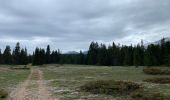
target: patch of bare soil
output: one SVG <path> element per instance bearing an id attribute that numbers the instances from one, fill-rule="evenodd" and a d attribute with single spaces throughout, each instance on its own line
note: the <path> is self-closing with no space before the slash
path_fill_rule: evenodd
<path id="1" fill-rule="evenodd" d="M 12 91 L 7 99 L 8 100 L 56 100 L 58 99 L 54 99 L 54 98 L 51 93 L 47 90 L 47 88 L 43 79 L 43 72 L 38 69 L 31 69 L 31 72 L 27 79 L 21 84 L 13 91 Z"/>

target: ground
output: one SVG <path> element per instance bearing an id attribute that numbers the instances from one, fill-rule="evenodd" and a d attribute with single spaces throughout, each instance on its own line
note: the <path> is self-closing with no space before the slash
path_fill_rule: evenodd
<path id="1" fill-rule="evenodd" d="M 12 100 L 18 100 L 13 98 L 26 98 L 24 97 L 28 98 L 26 100 L 31 100 L 33 99 L 28 99 L 29 96 L 29 98 L 33 98 L 37 100 L 127 100 L 126 97 L 122 96 L 114 96 L 104 95 L 100 94 L 96 95 L 90 93 L 86 93 L 79 90 L 79 87 L 86 83 L 86 82 L 96 80 L 127 80 L 134 81 L 140 84 L 142 84 L 150 91 L 158 91 L 165 94 L 170 94 L 170 84 L 165 84 L 163 85 L 144 82 L 142 80 L 153 77 L 164 77 L 166 76 L 152 75 L 147 75 L 142 72 L 142 67 L 137 68 L 133 67 L 122 67 L 118 66 L 113 67 L 103 66 L 95 66 L 73 65 L 52 65 L 34 66 L 29 70 L 12 70 L 8 68 L 11 66 L 1 65 L 0 70 L 0 88 L 2 88 L 9 91 L 9 97 L 6 99 L 12 98 Z"/>

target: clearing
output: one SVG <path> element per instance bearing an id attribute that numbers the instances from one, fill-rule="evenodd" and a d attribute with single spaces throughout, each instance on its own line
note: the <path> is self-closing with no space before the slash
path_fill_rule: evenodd
<path id="1" fill-rule="evenodd" d="M 128 99 L 124 96 L 116 96 L 101 94 L 94 94 L 86 92 L 80 91 L 79 88 L 83 85 L 90 81 L 103 80 L 127 80 L 135 82 L 141 84 L 146 87 L 145 88 L 146 90 L 156 92 L 160 92 L 166 94 L 170 94 L 170 84 L 158 84 L 146 82 L 142 81 L 148 78 L 161 77 L 170 77 L 170 75 L 150 75 L 146 74 L 142 71 L 144 67 L 137 67 L 139 68 L 131 67 L 126 67 L 116 66 L 112 67 L 106 66 L 96 66 L 74 65 L 57 65 L 53 64 L 55 65 L 32 66 L 31 70 L 26 70 L 22 69 L 20 70 L 10 69 L 11 66 L 3 65 L 0 66 L 0 89 L 2 89 L 6 90 L 9 94 L 7 100 L 126 100 Z"/>

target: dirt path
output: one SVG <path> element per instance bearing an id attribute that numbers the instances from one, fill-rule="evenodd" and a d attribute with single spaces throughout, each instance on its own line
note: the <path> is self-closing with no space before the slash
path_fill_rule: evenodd
<path id="1" fill-rule="evenodd" d="M 49 88 L 47 88 L 43 79 L 43 72 L 41 70 L 37 69 L 31 69 L 31 72 L 27 79 L 21 84 L 13 91 L 12 91 L 7 99 L 8 100 L 57 100 L 55 99 L 54 99 L 48 90 L 47 89 Z"/>

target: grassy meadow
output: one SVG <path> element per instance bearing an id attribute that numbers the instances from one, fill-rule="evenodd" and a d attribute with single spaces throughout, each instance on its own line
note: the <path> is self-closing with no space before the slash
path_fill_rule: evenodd
<path id="1" fill-rule="evenodd" d="M 114 95 L 94 94 L 86 92 L 83 92 L 79 90 L 79 87 L 90 81 L 103 80 L 121 80 L 132 81 L 140 84 L 143 85 L 145 90 L 147 91 L 156 92 L 154 93 L 159 92 L 168 95 L 170 94 L 170 84 L 159 84 L 149 83 L 142 81 L 148 78 L 161 77 L 170 77 L 170 75 L 148 75 L 143 72 L 143 67 L 136 68 L 134 67 L 124 67 L 116 66 L 112 67 L 104 66 L 94 66 L 74 65 L 65 65 L 61 66 L 55 65 L 46 65 L 46 67 L 40 68 L 44 71 L 44 75 L 47 82 L 51 88 L 50 89 L 53 93 L 55 96 L 59 98 L 59 100 L 81 100 L 79 99 L 88 100 L 127 100 L 127 98 L 126 96 Z"/>
<path id="2" fill-rule="evenodd" d="M 44 80 L 47 85 L 48 89 L 53 95 L 55 97 L 59 99 L 60 100 L 128 100 L 126 95 L 115 95 L 99 94 L 95 94 L 88 92 L 81 91 L 80 88 L 82 86 L 89 82 L 101 80 L 106 80 L 125 81 L 129 81 L 134 82 L 143 86 L 145 91 L 156 93 L 158 92 L 163 94 L 168 95 L 170 94 L 170 85 L 169 83 L 165 84 L 159 84 L 143 81 L 144 80 L 151 78 L 155 78 L 160 77 L 158 78 L 165 77 L 170 77 L 170 75 L 153 75 L 145 74 L 143 71 L 143 67 L 140 67 L 136 68 L 132 66 L 133 67 L 129 67 L 113 66 L 115 67 L 109 66 L 95 66 L 75 65 L 54 65 L 50 64 L 52 65 L 32 66 L 32 68 L 40 69 L 43 73 L 43 76 Z M 28 76 L 30 74 L 30 70 L 20 69 L 11 69 L 11 66 L 5 65 L 1 65 L 0 68 L 0 89 L 2 89 L 8 92 L 9 93 L 17 87 L 17 85 L 24 81 Z M 17 67 L 24 67 L 22 66 L 14 66 Z M 161 99 L 159 100 L 163 100 L 165 99 Z M 164 100 L 168 100 L 170 99 L 166 99 Z"/>
<path id="3" fill-rule="evenodd" d="M 30 72 L 29 70 L 15 70 L 10 68 L 14 66 L 10 65 L 0 65 L 0 90 L 3 90 L 9 93 L 17 87 L 18 85 L 19 84 L 25 80 L 28 76 Z M 21 66 L 16 66 L 19 67 L 23 67 Z M 1 97 L 0 99 L 1 100 Z"/>

